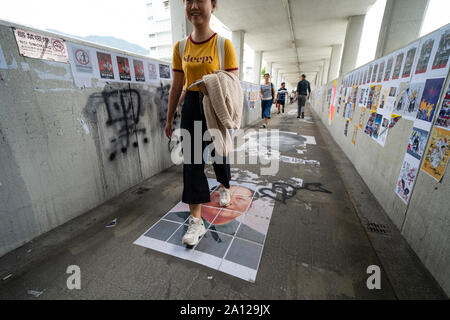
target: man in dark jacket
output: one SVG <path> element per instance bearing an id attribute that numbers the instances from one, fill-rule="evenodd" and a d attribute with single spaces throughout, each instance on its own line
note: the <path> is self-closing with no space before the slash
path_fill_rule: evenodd
<path id="1" fill-rule="evenodd" d="M 298 114 L 297 118 L 304 118 L 304 112 L 305 108 L 306 100 L 309 100 L 311 91 L 310 84 L 306 79 L 306 75 L 302 74 L 301 78 L 302 80 L 298 83 L 296 92 L 298 103 Z"/>

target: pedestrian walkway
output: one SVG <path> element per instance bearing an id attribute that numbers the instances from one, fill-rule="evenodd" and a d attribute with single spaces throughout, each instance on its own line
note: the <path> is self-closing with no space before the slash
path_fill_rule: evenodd
<path id="1" fill-rule="evenodd" d="M 396 245 L 397 255 L 405 257 L 392 268 L 392 251 L 388 243 L 403 243 L 392 228 L 390 236 L 373 237 L 361 216 L 363 209 L 376 203 L 361 179 L 333 142 L 331 138 L 308 108 L 305 119 L 296 119 L 296 104 L 286 106 L 285 114 L 273 114 L 269 129 L 279 129 L 280 143 L 279 149 L 280 167 L 276 176 L 261 176 L 259 164 L 232 165 L 232 179 L 235 185 L 255 185 L 260 197 L 274 204 L 254 282 L 244 280 L 225 272 L 133 243 L 180 202 L 182 187 L 182 166 L 175 166 L 135 187 L 103 205 L 0 258 L 0 274 L 7 278 L 0 282 L 0 299 L 355 299 L 446 298 L 439 287 L 410 249 L 404 245 Z M 68 290 L 66 267 L 78 265 L 81 271 L 81 290 Z M 381 270 L 381 289 L 368 290 L 367 283 L 369 266 L 379 266 Z M 348 187 L 350 179 L 354 181 L 353 186 L 362 185 L 357 189 Z M 207 168 L 208 178 L 214 178 L 211 168 Z M 417 279 L 408 286 L 404 284 L 408 279 Z M 116 218 L 116 224 L 106 228 L 107 224 Z M 261 122 L 253 125 L 258 131 Z M 379 215 L 385 219 L 383 212 L 379 211 Z"/>

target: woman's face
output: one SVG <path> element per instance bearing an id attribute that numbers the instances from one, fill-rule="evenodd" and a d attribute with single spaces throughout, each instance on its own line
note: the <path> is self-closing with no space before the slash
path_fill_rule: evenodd
<path id="1" fill-rule="evenodd" d="M 214 11 L 216 6 L 215 1 L 209 0 L 185 0 L 185 9 L 186 15 L 189 21 L 194 25 L 202 25 L 206 23 L 209 24 L 211 15 Z"/>
<path id="2" fill-rule="evenodd" d="M 231 205 L 225 208 L 217 218 L 214 223 L 214 225 L 220 225 L 225 224 L 233 220 L 239 216 L 247 210 L 251 205 L 253 192 L 247 188 L 239 186 L 231 186 L 230 191 L 232 193 L 231 200 Z M 219 211 L 215 208 L 221 208 L 219 204 L 220 196 L 219 192 L 217 191 L 211 195 L 211 201 L 202 206 L 202 217 L 206 219 L 210 224 L 214 219 Z"/>

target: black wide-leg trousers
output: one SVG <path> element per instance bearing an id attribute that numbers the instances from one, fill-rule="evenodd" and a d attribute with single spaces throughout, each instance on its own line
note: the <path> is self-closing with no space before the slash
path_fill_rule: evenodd
<path id="1" fill-rule="evenodd" d="M 184 159 L 183 170 L 183 187 L 182 202 L 189 204 L 198 204 L 210 202 L 210 192 L 208 182 L 205 173 L 205 163 L 203 155 L 206 147 L 210 144 L 209 148 L 213 148 L 212 140 L 203 141 L 203 136 L 207 130 L 206 119 L 204 114 L 202 101 L 203 96 L 200 92 L 192 91 L 187 91 L 181 113 L 181 129 L 184 129 L 181 135 L 182 139 L 183 159 Z M 218 182 L 222 184 L 227 188 L 230 187 L 229 183 L 231 179 L 230 166 L 226 157 L 222 157 L 221 161 L 213 161 L 213 168 Z M 197 133 L 198 137 L 194 135 L 195 121 L 201 122 L 201 136 Z M 212 158 L 216 160 L 215 153 L 215 149 L 211 153 Z M 189 132 L 190 138 L 183 136 L 185 133 Z M 195 151 L 200 152 L 201 149 L 201 155 L 195 155 Z M 185 151 L 191 149 L 190 155 Z M 197 147 L 200 143 L 201 148 Z M 194 160 L 198 160 L 196 164 Z"/>

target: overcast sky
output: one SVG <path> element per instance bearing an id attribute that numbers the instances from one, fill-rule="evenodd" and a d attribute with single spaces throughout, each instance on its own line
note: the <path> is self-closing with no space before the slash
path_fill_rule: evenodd
<path id="1" fill-rule="evenodd" d="M 4 19 L 21 24 L 27 25 L 41 29 L 55 29 L 65 33 L 81 36 L 95 35 L 106 36 L 112 36 L 123 39 L 129 42 L 148 48 L 148 31 L 146 4 L 148 0 L 76 0 L 72 1 L 60 0 L 8 0 L 1 3 L 0 8 L 0 19 Z"/>
<path id="2" fill-rule="evenodd" d="M 5 19 L 10 21 L 35 27 L 41 29 L 55 29 L 67 33 L 80 36 L 96 35 L 117 37 L 139 45 L 148 49 L 148 31 L 146 0 L 76 0 L 72 1 L 54 0 L 9 0 L 2 2 L 0 9 L 0 19 Z M 379 0 L 367 14 L 361 47 L 357 65 L 361 65 L 372 60 L 375 53 L 379 29 L 381 22 L 384 8 L 385 0 Z M 450 22 L 450 0 L 430 0 L 429 8 L 424 23 L 421 35 L 428 33 L 441 26 Z"/>

